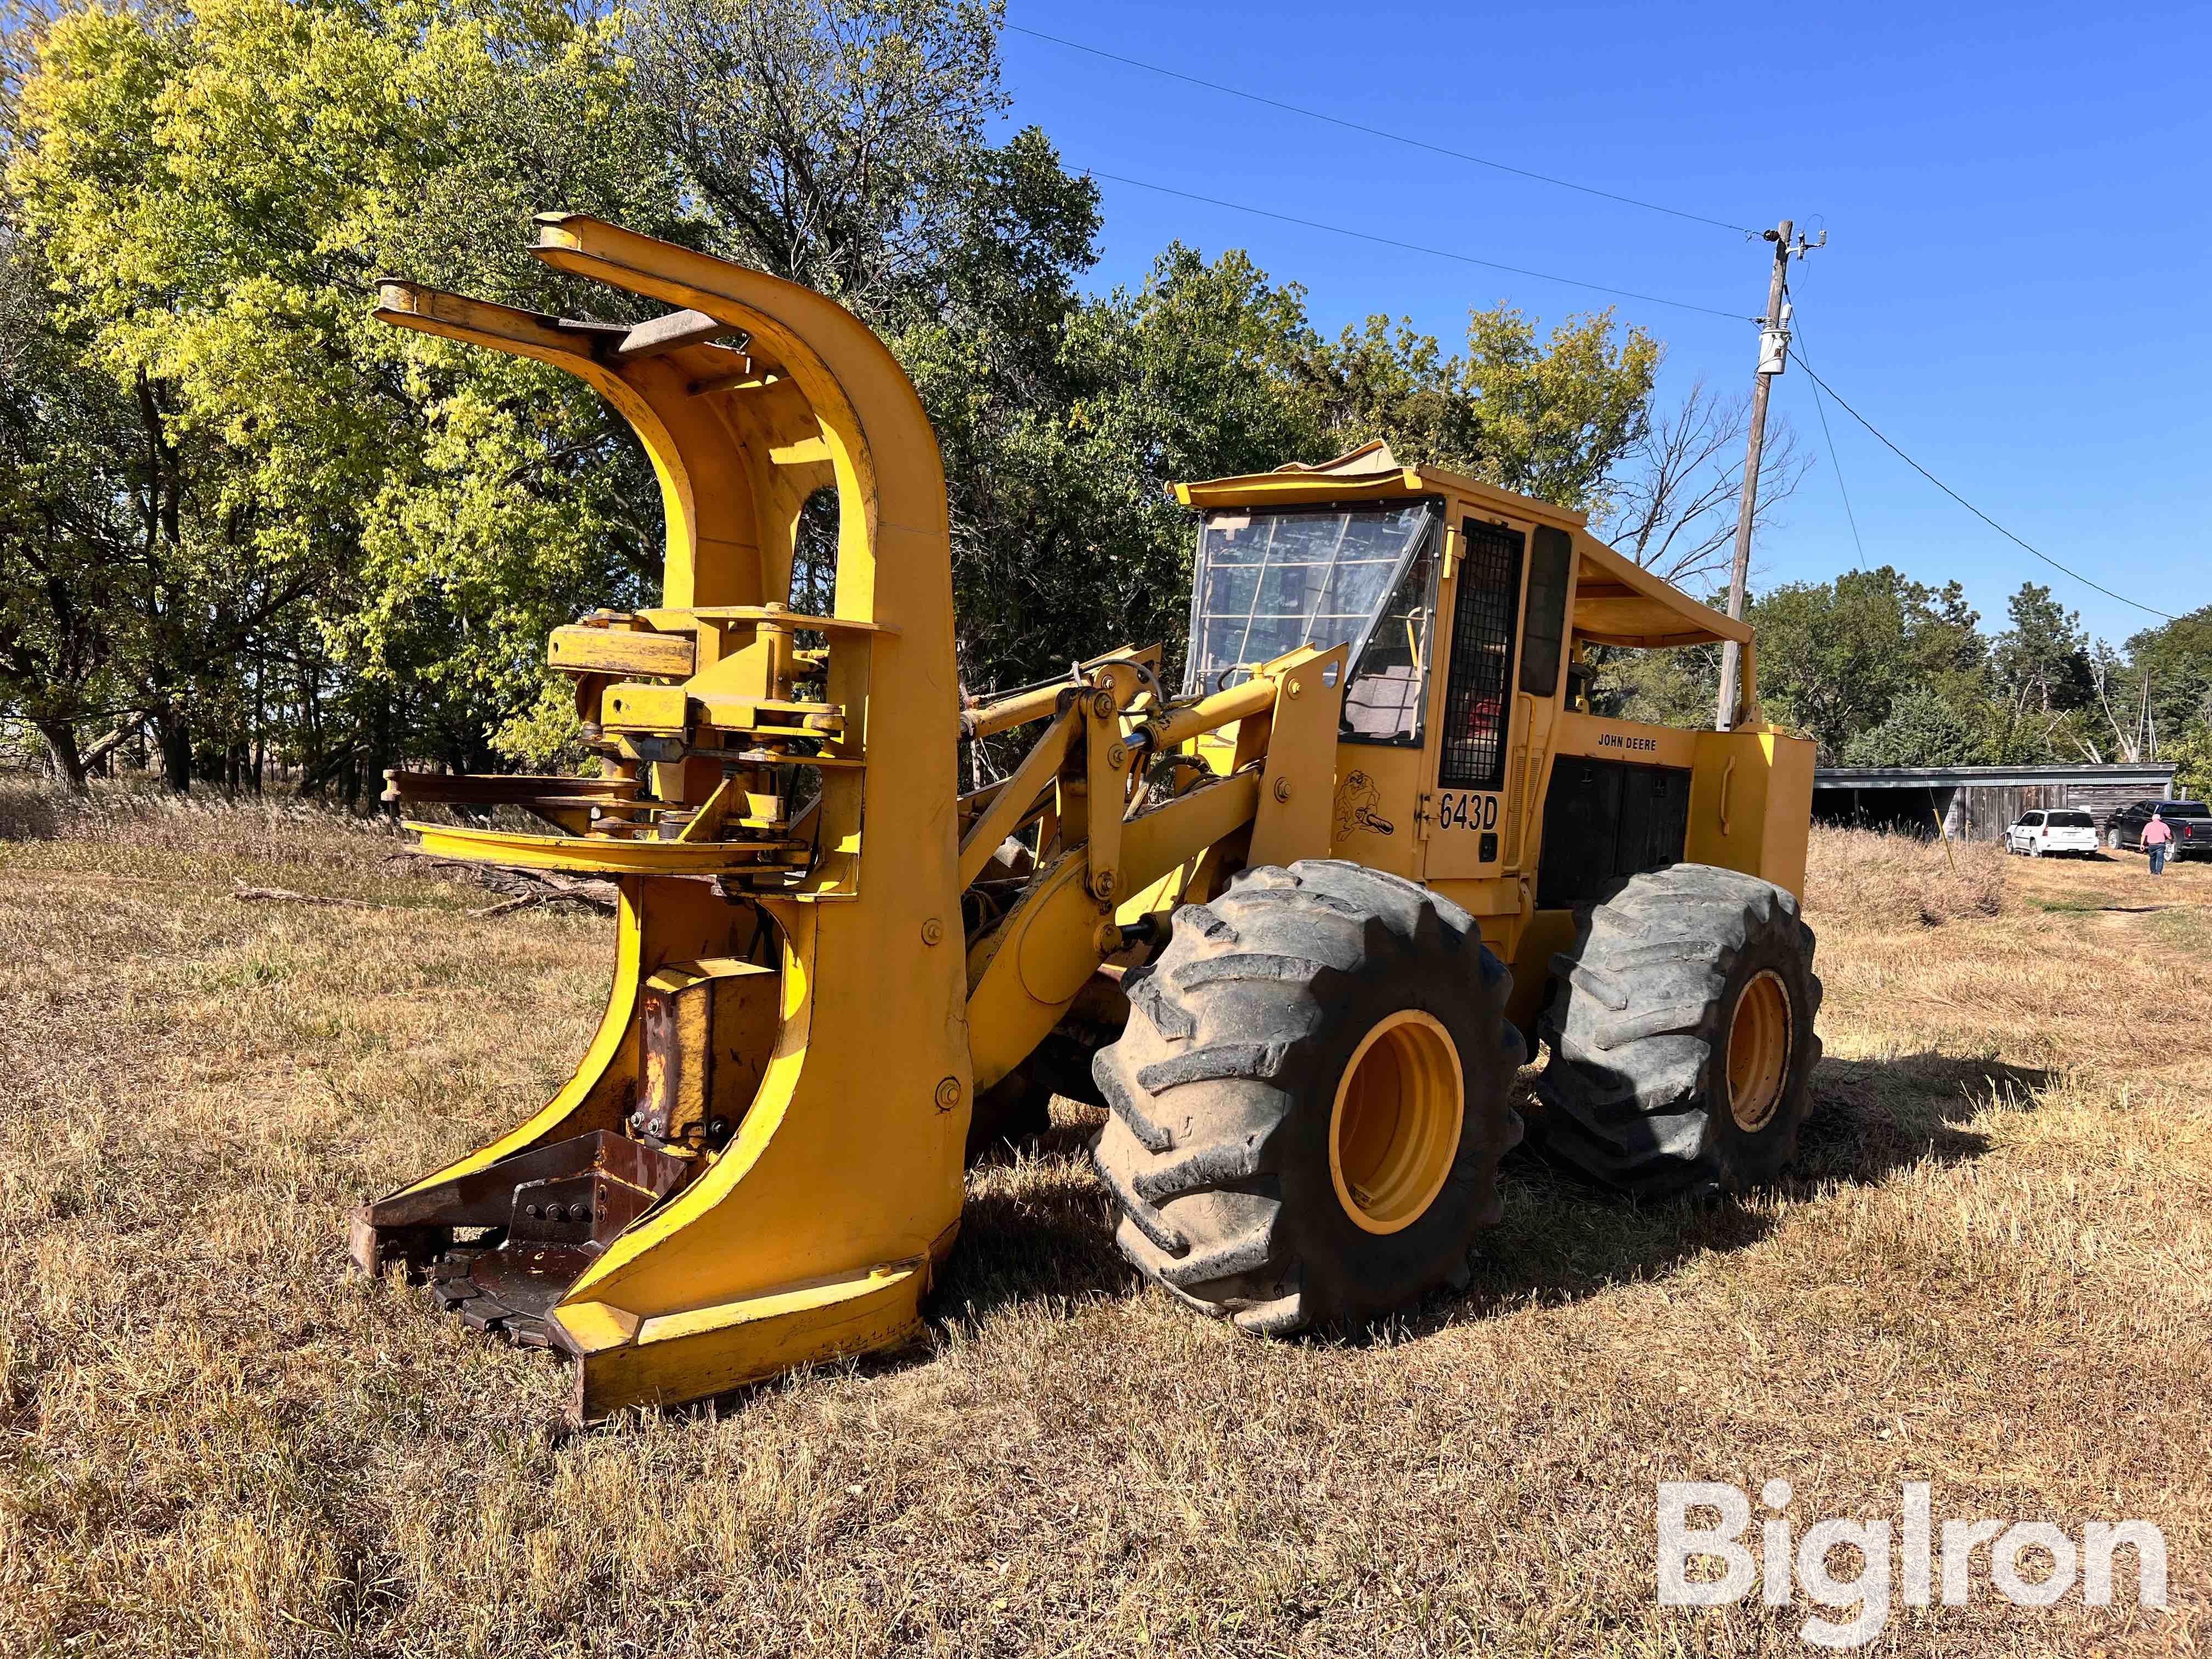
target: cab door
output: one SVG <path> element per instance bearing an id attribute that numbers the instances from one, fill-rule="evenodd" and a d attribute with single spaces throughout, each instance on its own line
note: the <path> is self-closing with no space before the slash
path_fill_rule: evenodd
<path id="1" fill-rule="evenodd" d="M 1433 784 L 1420 825 L 1425 837 L 1425 876 L 1430 882 L 1479 878 L 1500 873 L 1517 637 L 1528 547 L 1528 533 L 1511 524 L 1468 516 L 1456 526 L 1453 576 L 1447 601 L 1451 621 L 1442 686 L 1437 691 Z"/>

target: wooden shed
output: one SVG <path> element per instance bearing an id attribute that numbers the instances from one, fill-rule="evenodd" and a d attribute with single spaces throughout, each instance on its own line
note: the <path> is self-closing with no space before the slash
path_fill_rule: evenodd
<path id="1" fill-rule="evenodd" d="M 2039 808 L 2080 807 L 2089 811 L 2101 828 L 2108 814 L 2137 799 L 2172 798 L 2174 766 L 2168 764 L 2076 765 L 1912 768 L 1822 768 L 1815 772 L 1813 813 L 1814 822 L 1908 830 L 1933 835 L 1938 820 L 1954 838 L 1994 841 L 2025 811 Z"/>

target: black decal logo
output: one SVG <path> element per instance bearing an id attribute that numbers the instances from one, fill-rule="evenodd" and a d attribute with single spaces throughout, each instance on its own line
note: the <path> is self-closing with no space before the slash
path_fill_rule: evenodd
<path id="1" fill-rule="evenodd" d="M 1376 811 L 1381 794 L 1368 775 L 1360 770 L 1347 774 L 1336 793 L 1336 831 L 1340 839 L 1362 830 L 1389 836 L 1395 833 L 1395 825 Z"/>

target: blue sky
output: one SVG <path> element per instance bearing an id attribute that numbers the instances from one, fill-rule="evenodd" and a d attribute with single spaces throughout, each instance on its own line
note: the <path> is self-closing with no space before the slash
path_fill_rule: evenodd
<path id="1" fill-rule="evenodd" d="M 2044 551 L 2124 594 L 2174 614 L 2212 603 L 2212 412 L 2208 412 L 2207 198 L 2212 167 L 2212 8 L 2120 10 L 2073 5 L 1830 7 L 1796 17 L 1764 7 L 1570 4 L 1468 7 L 1124 4 L 1105 7 L 1009 0 L 1008 21 L 1593 186 L 1757 228 L 1788 215 L 1831 240 L 1791 276 L 1804 347 L 1826 380 L 1937 476 Z M 1042 125 L 1068 163 L 1583 280 L 1754 315 L 1764 305 L 1767 250 L 1737 233 L 1625 206 L 1269 110 L 1009 31 L 1003 47 L 1014 121 Z M 1098 286 L 1135 282 L 1168 240 L 1248 248 L 1274 278 L 1302 282 L 1324 330 L 1384 310 L 1456 344 L 1468 307 L 1507 300 L 1546 321 L 1609 302 L 1668 342 L 1662 397 L 1703 374 L 1730 391 L 1749 385 L 1756 331 L 1746 324 L 1408 253 L 1109 182 Z M 1832 404 L 1832 464 L 1802 374 L 1792 368 L 1775 398 L 1819 460 L 1755 556 L 1754 583 L 1829 577 L 1858 562 L 1836 482 L 1839 465 L 1870 564 L 1890 562 L 1925 581 L 1957 577 L 1992 629 L 2022 580 L 2046 582 L 2094 634 L 2118 641 L 2157 620 L 2051 571 L 1943 498 Z"/>

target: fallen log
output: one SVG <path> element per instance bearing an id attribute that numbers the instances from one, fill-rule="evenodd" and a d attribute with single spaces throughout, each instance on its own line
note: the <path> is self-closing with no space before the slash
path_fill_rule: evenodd
<path id="1" fill-rule="evenodd" d="M 610 881 L 576 878 L 557 872 L 447 858 L 407 848 L 387 855 L 387 861 L 407 860 L 410 868 L 426 872 L 448 873 L 515 899 L 542 902 L 565 899 L 586 904 L 606 915 L 617 910 L 617 885 Z M 526 908 L 519 904 L 495 907 L 471 914 L 501 914 L 507 909 Z"/>
<path id="2" fill-rule="evenodd" d="M 495 917 L 525 908 L 567 902 L 579 902 L 595 908 L 608 908 L 599 894 L 583 891 L 550 890 L 522 894 L 484 908 L 471 909 L 468 913 L 473 918 Z"/>
<path id="3" fill-rule="evenodd" d="M 337 896 L 308 894 L 280 888 L 240 887 L 234 890 L 231 897 L 239 902 L 275 902 L 375 910 L 382 910 L 404 908 Z"/>

